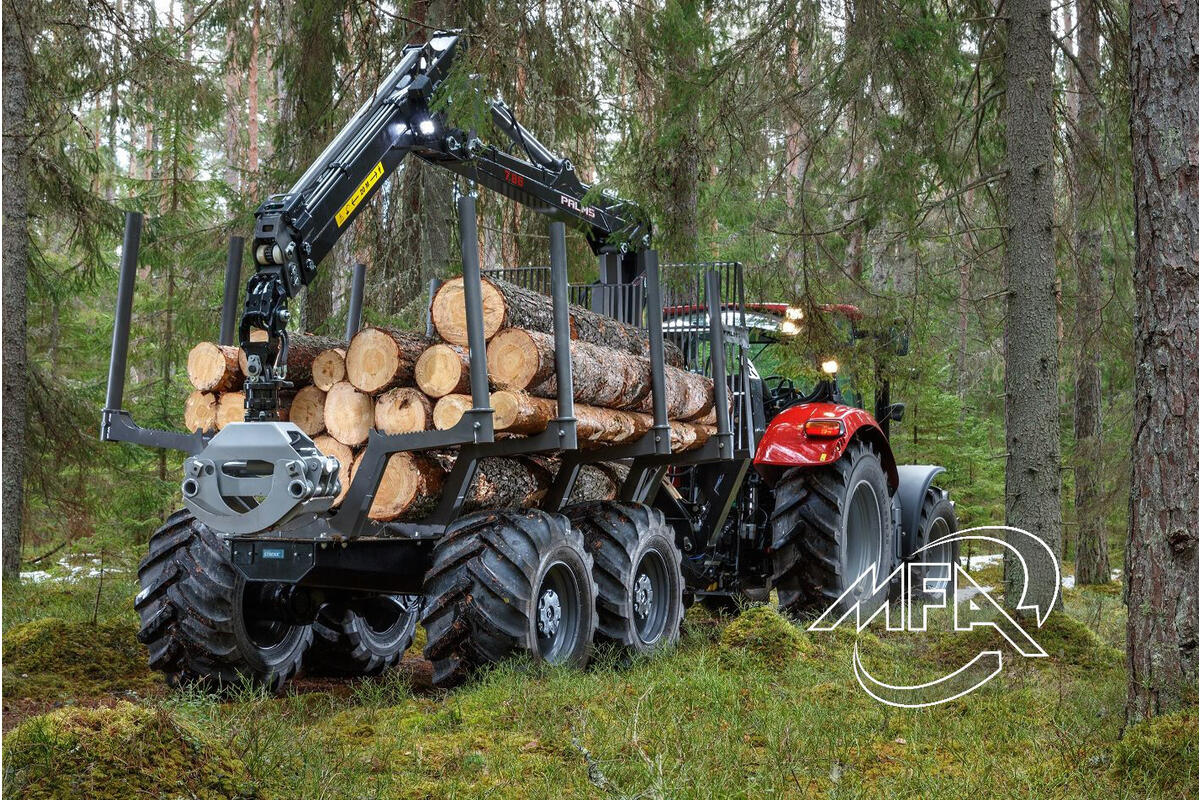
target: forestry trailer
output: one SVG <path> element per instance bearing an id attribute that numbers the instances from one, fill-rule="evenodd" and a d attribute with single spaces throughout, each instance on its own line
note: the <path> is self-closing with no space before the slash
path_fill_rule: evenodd
<path id="1" fill-rule="evenodd" d="M 301 669 L 370 675 L 398 662 L 422 622 L 437 684 L 448 685 L 473 669 L 517 653 L 556 664 L 585 665 L 597 640 L 643 654 L 675 643 L 687 603 L 727 606 L 777 597 L 781 609 L 791 613 L 886 600 L 889 574 L 912 553 L 957 528 L 952 503 L 931 481 L 941 467 L 896 465 L 885 431 L 904 406 L 877 402 L 875 416 L 842 400 L 836 364 L 804 391 L 784 376 L 758 374 L 751 355 L 805 324 L 798 308 L 746 305 L 739 263 L 659 264 L 648 221 L 633 204 L 581 183 L 569 161 L 550 152 L 499 99 L 487 102 L 493 123 L 514 143 L 506 152 L 452 125 L 449 70 L 461 43 L 456 33 L 439 33 L 424 44 L 407 46 L 398 66 L 287 194 L 272 196 L 258 208 L 244 307 L 233 348 L 242 241 L 230 242 L 220 340 L 240 388 L 237 422 L 187 433 L 141 428 L 122 407 L 141 217 L 127 214 L 102 438 L 184 451 L 183 506 L 151 538 L 136 603 L 151 664 L 174 683 L 198 681 L 218 686 L 249 679 L 276 690 Z M 415 334 L 360 327 L 363 270 L 354 270 L 344 366 L 379 373 L 381 352 L 357 347 L 369 333 L 392 348 L 384 380 L 370 389 L 339 382 L 327 395 L 323 421 L 332 427 L 335 390 L 366 403 L 358 457 L 325 436 L 325 452 L 283 405 L 317 369 L 299 356 L 303 335 L 288 333 L 288 302 L 312 281 L 325 255 L 407 155 L 465 178 L 457 202 L 463 277 L 435 286 L 427 335 L 439 334 L 462 360 L 462 376 L 450 381 L 458 399 L 448 419 L 394 433 L 370 392 L 412 381 Z M 480 270 L 474 192 L 481 185 L 528 206 L 549 219 L 549 267 Z M 504 354 L 529 360 L 541 353 L 540 384 L 512 393 L 504 410 L 494 364 Z M 582 286 L 567 283 L 567 224 L 583 233 L 599 261 L 599 280 Z M 534 464 L 545 476 L 538 491 L 514 495 L 507 480 L 486 473 L 489 464 Z M 608 499 L 578 501 L 581 476 L 602 463 L 616 479 Z M 499 327 L 528 333 L 530 347 L 492 348 Z M 620 372 L 619 392 L 606 399 L 591 381 L 609 385 Z M 872 565 L 879 585 L 857 580 Z M 393 465 L 413 467 L 395 480 Z"/>

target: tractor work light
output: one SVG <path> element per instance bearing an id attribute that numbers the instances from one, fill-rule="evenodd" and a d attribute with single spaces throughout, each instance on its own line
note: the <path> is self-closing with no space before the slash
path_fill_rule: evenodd
<path id="1" fill-rule="evenodd" d="M 783 335 L 790 336 L 796 336 L 800 331 L 799 326 L 792 319 L 786 319 L 781 322 L 778 328 L 778 332 Z"/>
<path id="2" fill-rule="evenodd" d="M 828 375 L 835 375 L 838 371 L 838 364 L 836 360 L 830 359 L 831 360 L 824 361 L 821 366 L 823 372 Z"/>
<path id="3" fill-rule="evenodd" d="M 804 313 L 802 308 L 794 306 L 789 306 L 785 312 L 785 319 L 795 322 L 803 321 L 804 317 Z"/>
<path id="4" fill-rule="evenodd" d="M 807 421 L 804 426 L 805 435 L 812 437 L 825 438 L 833 438 L 840 437 L 843 433 L 844 429 L 841 420 L 824 418 L 815 418 Z"/>

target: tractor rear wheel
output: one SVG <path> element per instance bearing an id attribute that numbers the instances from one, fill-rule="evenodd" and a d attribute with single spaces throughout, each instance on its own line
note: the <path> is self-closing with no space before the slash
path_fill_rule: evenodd
<path id="1" fill-rule="evenodd" d="M 536 660 L 578 667 L 587 665 L 596 624 L 596 586 L 592 576 L 593 559 L 584 547 L 583 536 L 561 515 L 530 509 L 475 513 L 452 523 L 434 550 L 433 563 L 425 578 L 426 605 L 422 622 L 428 635 L 424 654 L 434 665 L 433 683 L 442 686 L 456 684 L 478 668 L 524 652 Z"/>
<path id="2" fill-rule="evenodd" d="M 420 613 L 421 597 L 413 595 L 380 595 L 358 603 L 354 608 L 332 603 L 321 609 L 313 626 L 313 642 L 305 659 L 306 667 L 321 673 L 346 676 L 377 675 L 397 664 L 411 645 Z"/>
<path id="3" fill-rule="evenodd" d="M 174 686 L 196 683 L 220 690 L 247 680 L 275 692 L 297 672 L 312 638 L 311 626 L 290 624 L 268 619 L 259 610 L 261 593 L 268 585 L 246 582 L 232 565 L 227 541 L 185 511 L 178 511 L 150 538 L 149 553 L 138 567 L 141 589 L 134 603 L 142 624 L 137 638 L 149 648 L 150 667 L 166 674 L 169 683 Z"/>
<path id="4" fill-rule="evenodd" d="M 598 619 L 597 638 L 615 643 L 634 654 L 647 654 L 677 642 L 684 612 L 681 564 L 682 555 L 675 543 L 674 533 L 661 512 L 646 505 L 603 501 L 573 506 L 565 510 L 573 526 L 582 532 L 587 550 L 594 558 L 593 575 L 598 588 L 597 603 Z"/>
<path id="5" fill-rule="evenodd" d="M 824 610 L 840 598 L 874 564 L 876 582 L 883 582 L 895 566 L 895 537 L 888 487 L 878 453 L 866 442 L 853 441 L 839 460 L 820 468 L 794 468 L 785 473 L 775 488 L 775 506 L 772 517 L 773 575 L 781 609 L 793 613 Z M 842 611 L 862 602 L 868 612 L 887 600 L 887 589 L 874 593 L 869 580 L 858 584 L 839 604 Z"/>
<path id="6" fill-rule="evenodd" d="M 909 578 L 912 587 L 920 587 L 921 594 L 937 599 L 954 584 L 953 565 L 957 564 L 959 556 L 959 541 L 937 543 L 958 532 L 958 524 L 954 506 L 945 490 L 931 486 L 926 494 L 922 505 L 914 550 L 913 559 L 918 564 L 912 567 Z M 940 568 L 935 572 L 929 568 L 929 564 L 951 564 L 949 575 Z"/>

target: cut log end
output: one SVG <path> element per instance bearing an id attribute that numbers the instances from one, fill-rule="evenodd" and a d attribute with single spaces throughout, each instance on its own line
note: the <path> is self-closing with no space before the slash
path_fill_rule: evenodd
<path id="1" fill-rule="evenodd" d="M 465 295 L 463 285 L 463 278 L 459 277 L 446 281 L 435 294 L 432 302 L 431 313 L 434 326 L 441 337 L 450 343 L 464 346 L 468 345 Z M 481 301 L 483 316 L 484 338 L 488 340 L 504 326 L 506 314 L 506 302 L 504 297 L 491 281 L 484 278 L 481 282 Z"/>
<path id="2" fill-rule="evenodd" d="M 238 361 L 239 348 L 229 346 L 224 346 L 209 342 L 201 342 L 190 350 L 187 361 L 187 371 L 190 382 L 198 390 L 208 392 L 222 392 L 238 389 L 243 374 Z"/>
<path id="3" fill-rule="evenodd" d="M 197 390 L 190 393 L 185 402 L 184 415 L 185 428 L 192 432 L 205 432 L 217 430 L 218 395 Z"/>
<path id="4" fill-rule="evenodd" d="M 432 342 L 425 336 L 409 332 L 369 326 L 358 332 L 351 341 L 346 351 L 345 362 L 346 380 L 360 390 L 369 394 L 376 394 L 394 386 L 410 383 L 413 377 L 413 367 L 420 355 Z"/>
<path id="5" fill-rule="evenodd" d="M 334 385 L 326 395 L 324 410 L 324 423 L 326 431 L 334 438 L 343 444 L 352 447 L 365 443 L 374 419 L 374 404 L 370 396 L 358 390 L 348 382 L 343 381 Z"/>
<path id="6" fill-rule="evenodd" d="M 222 429 L 231 423 L 245 421 L 245 398 L 243 392 L 228 392 L 221 395 L 218 403 L 216 423 L 218 430 Z"/>
<path id="7" fill-rule="evenodd" d="M 289 419 L 307 435 L 314 436 L 323 432 L 325 428 L 324 419 L 326 392 L 314 386 L 310 385 L 302 388 L 296 393 L 289 410 Z"/>
<path id="8" fill-rule="evenodd" d="M 380 521 L 391 521 L 403 518 L 412 519 L 424 516 L 435 507 L 442 488 L 444 476 L 442 470 L 431 460 L 420 454 L 405 452 L 391 454 L 385 467 L 368 516 L 372 519 Z M 360 456 L 353 469 L 356 475 L 362 462 Z"/>
<path id="9" fill-rule="evenodd" d="M 466 411 L 472 408 L 472 399 L 470 395 L 458 394 L 450 394 L 438 400 L 433 409 L 433 419 L 434 427 L 439 430 L 447 430 L 453 428 L 462 418 Z"/>
<path id="10" fill-rule="evenodd" d="M 465 348 L 449 344 L 435 344 L 424 351 L 415 364 L 414 372 L 416 385 L 427 395 L 436 399 L 452 393 L 461 393 L 469 390 L 469 357 Z"/>
<path id="11" fill-rule="evenodd" d="M 489 376 L 500 388 L 521 390 L 545 380 L 554 373 L 552 342 L 548 347 L 541 346 L 551 337 L 537 336 L 520 328 L 508 328 L 496 334 L 487 346 L 487 360 Z"/>
<path id="12" fill-rule="evenodd" d="M 432 427 L 434 418 L 433 407 L 429 399 L 419 390 L 409 387 L 400 387 L 388 391 L 378 397 L 375 404 L 374 425 L 380 432 L 390 434 L 408 433 L 427 430 Z"/>
<path id="13" fill-rule="evenodd" d="M 313 385 L 326 392 L 335 384 L 345 379 L 345 348 L 335 348 L 322 351 L 312 363 L 312 373 Z"/>

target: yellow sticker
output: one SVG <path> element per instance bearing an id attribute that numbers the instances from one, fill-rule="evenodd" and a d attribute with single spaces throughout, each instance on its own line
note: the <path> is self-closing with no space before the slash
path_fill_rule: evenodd
<path id="1" fill-rule="evenodd" d="M 820 461 L 823 462 L 827 460 L 827 453 L 823 452 L 820 455 Z"/>
<path id="2" fill-rule="evenodd" d="M 383 164 L 379 162 L 359 185 L 351 196 L 337 213 L 335 218 L 339 229 L 383 176 L 384 172 Z"/>

